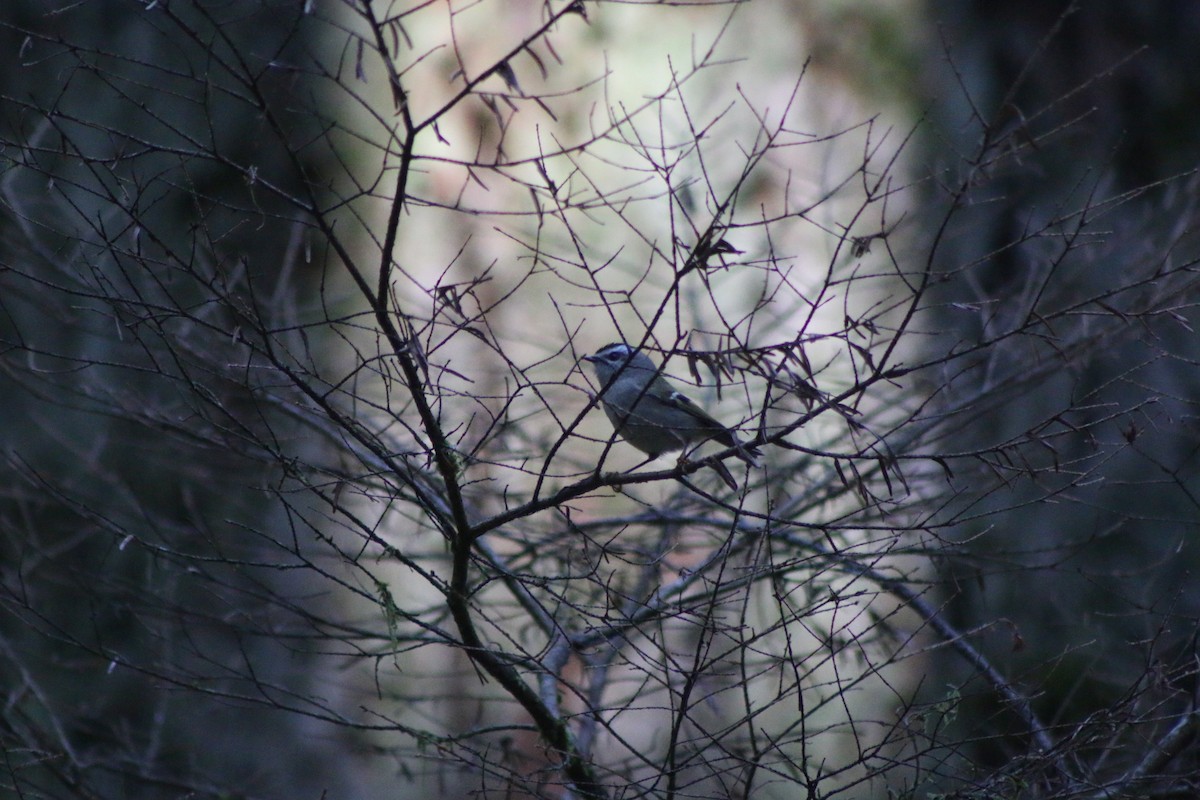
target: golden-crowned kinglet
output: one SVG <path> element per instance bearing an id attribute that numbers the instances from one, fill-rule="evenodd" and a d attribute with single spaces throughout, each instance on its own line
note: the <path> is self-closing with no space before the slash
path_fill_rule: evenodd
<path id="1" fill-rule="evenodd" d="M 736 447 L 738 457 L 756 467 L 757 450 L 743 445 L 731 431 L 674 388 L 662 375 L 648 356 L 623 343 L 613 343 L 602 348 L 595 354 L 584 357 L 593 367 L 601 387 L 600 397 L 604 411 L 621 437 L 652 458 L 712 439 L 729 447 Z M 713 465 L 732 490 L 738 486 L 723 463 L 717 462 Z"/>

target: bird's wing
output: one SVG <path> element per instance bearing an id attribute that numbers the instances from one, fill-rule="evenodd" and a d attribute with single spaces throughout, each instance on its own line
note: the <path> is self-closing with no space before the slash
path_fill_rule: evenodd
<path id="1" fill-rule="evenodd" d="M 685 412 L 697 422 L 702 429 L 710 433 L 713 438 L 727 446 L 734 446 L 735 442 L 733 434 L 721 423 L 706 412 L 698 405 L 685 395 L 677 391 L 673 391 L 664 398 L 656 397 L 649 398 L 653 401 L 664 404 Z"/>
<path id="2" fill-rule="evenodd" d="M 710 434 L 711 438 L 728 447 L 737 447 L 739 451 L 739 456 L 752 465 L 757 465 L 757 459 L 759 452 L 757 448 L 745 447 L 732 431 L 705 411 L 688 397 L 675 390 L 670 393 L 667 398 L 649 397 L 654 402 L 668 404 L 672 407 L 686 412 L 699 423 L 701 428 L 705 430 Z"/>

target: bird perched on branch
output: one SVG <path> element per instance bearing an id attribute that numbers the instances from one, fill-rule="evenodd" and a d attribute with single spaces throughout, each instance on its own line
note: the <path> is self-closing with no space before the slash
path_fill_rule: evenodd
<path id="1" fill-rule="evenodd" d="M 737 456 L 750 465 L 757 466 L 757 450 L 740 442 L 734 433 L 673 387 L 664 377 L 648 356 L 623 343 L 612 343 L 583 358 L 592 365 L 601 387 L 600 399 L 604 410 L 617 432 L 624 440 L 652 458 L 689 447 L 711 439 L 737 450 Z M 718 461 L 712 465 L 730 488 L 736 490 L 738 485 L 723 463 Z"/>

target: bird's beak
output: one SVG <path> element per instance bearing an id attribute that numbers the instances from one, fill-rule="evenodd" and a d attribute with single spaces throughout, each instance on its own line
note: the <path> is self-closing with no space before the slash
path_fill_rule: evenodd
<path id="1" fill-rule="evenodd" d="M 586 355 L 579 360 L 590 362 L 588 363 L 593 363 L 600 360 L 596 355 Z"/>

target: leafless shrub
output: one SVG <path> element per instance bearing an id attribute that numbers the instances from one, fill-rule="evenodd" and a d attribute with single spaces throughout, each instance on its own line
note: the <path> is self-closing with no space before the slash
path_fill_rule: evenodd
<path id="1" fill-rule="evenodd" d="M 3 553 L 4 787 L 15 796 L 372 796 L 380 791 L 528 797 L 1118 797 L 1176 793 L 1195 782 L 1194 652 L 1163 636 L 1141 644 L 1144 664 L 1107 707 L 1079 712 L 1047 688 L 1062 652 L 1025 653 L 1028 633 L 1007 618 L 954 611 L 962 583 L 1050 573 L 1122 527 L 1115 513 L 1064 539 L 1002 538 L 1009 512 L 1096 501 L 1091 489 L 1161 416 L 1172 372 L 1145 383 L 1145 364 L 1182 358 L 1163 337 L 1190 328 L 1195 287 L 1195 175 L 1111 193 L 1093 176 L 982 255 L 956 258 L 990 189 L 1029 180 L 1028 156 L 1084 123 L 1050 108 L 973 117 L 977 148 L 922 168 L 907 131 L 870 114 L 848 122 L 812 111 L 822 82 L 799 63 L 786 82 L 738 78 L 747 27 L 780 19 L 762 6 L 640 9 L 580 1 L 497 10 L 490 4 L 145 5 L 106 43 L 84 27 L 7 24 L 18 62 L 54 87 L 4 98 L 3 368 L 10 406 Z M 725 446 L 645 463 L 598 412 L 597 383 L 578 361 L 612 339 L 638 346 L 696 399 L 765 453 L 761 469 L 746 469 Z M 686 63 L 673 60 L 650 96 L 620 84 L 629 22 L 697 26 Z M 1088 368 L 1115 347 L 1137 354 L 1128 369 L 1097 383 Z M 982 284 L 999 253 L 1022 269 L 1005 293 Z M 1177 225 L 1152 225 L 1145 208 L 1169 209 Z M 720 460 L 736 474 L 732 490 L 710 468 Z M 1059 402 L 1049 410 L 1032 400 L 1049 385 Z M 1138 564 L 1149 580 L 1167 565 Z M 1097 269 L 1119 252 L 1121 271 Z M 1144 614 L 1132 597 L 1117 612 Z"/>

